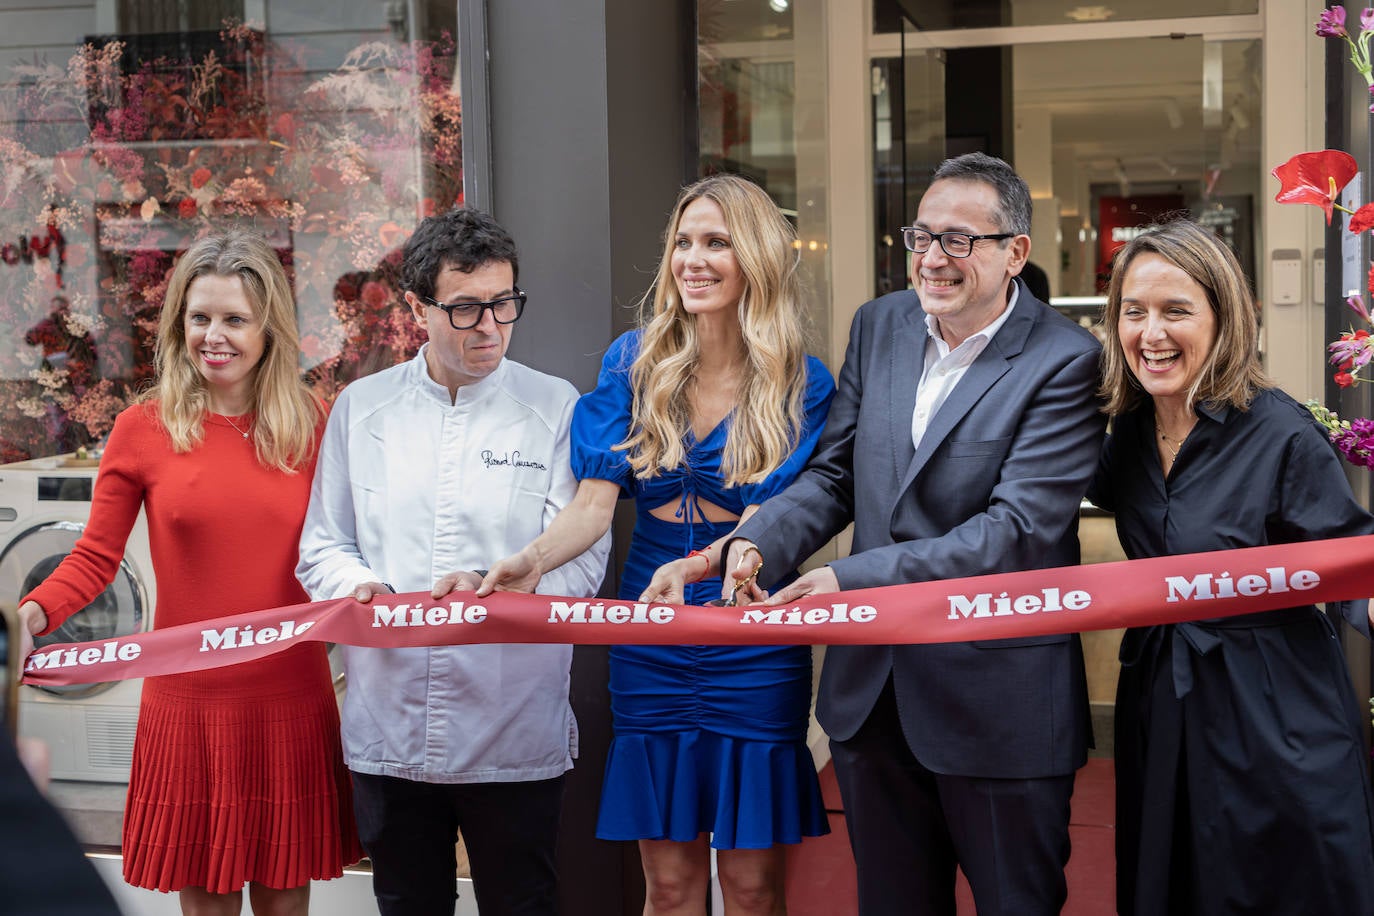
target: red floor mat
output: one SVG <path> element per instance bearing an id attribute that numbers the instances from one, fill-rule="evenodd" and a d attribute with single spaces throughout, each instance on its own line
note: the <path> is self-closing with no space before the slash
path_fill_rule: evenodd
<path id="1" fill-rule="evenodd" d="M 1114 793 L 1112 760 L 1093 758 L 1077 775 L 1073 799 L 1070 830 L 1073 847 L 1067 870 L 1069 893 L 1063 916 L 1101 916 L 1115 911 L 1114 820 Z M 833 771 L 828 766 L 821 774 L 822 791 L 830 814 L 831 835 L 808 839 L 788 851 L 787 910 L 791 916 L 857 916 L 857 904 L 854 868 Z M 958 895 L 960 916 L 975 916 L 970 891 L 960 875 Z"/>

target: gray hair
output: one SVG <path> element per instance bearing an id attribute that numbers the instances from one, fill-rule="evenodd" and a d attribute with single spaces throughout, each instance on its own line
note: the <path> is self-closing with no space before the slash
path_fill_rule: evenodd
<path id="1" fill-rule="evenodd" d="M 999 205 L 993 216 L 1001 230 L 1019 235 L 1030 233 L 1032 208 L 1030 193 L 1025 180 L 1004 160 L 981 152 L 974 152 L 945 160 L 935 171 L 932 181 L 945 180 L 980 181 L 992 186 L 998 194 Z"/>

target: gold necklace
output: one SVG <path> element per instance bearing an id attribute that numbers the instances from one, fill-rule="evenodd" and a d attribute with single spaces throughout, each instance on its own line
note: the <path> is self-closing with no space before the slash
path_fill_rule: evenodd
<path id="1" fill-rule="evenodd" d="M 1160 438 L 1171 455 L 1170 461 L 1176 460 L 1183 444 L 1191 433 L 1192 429 L 1196 426 L 1196 416 L 1182 436 L 1176 439 L 1169 436 L 1163 430 L 1163 425 L 1160 417 L 1156 414 L 1155 421 Z"/>
<path id="2" fill-rule="evenodd" d="M 249 439 L 252 428 L 252 425 L 250 421 L 248 432 L 241 429 L 226 415 L 221 415 L 224 420 L 227 423 L 246 440 Z"/>

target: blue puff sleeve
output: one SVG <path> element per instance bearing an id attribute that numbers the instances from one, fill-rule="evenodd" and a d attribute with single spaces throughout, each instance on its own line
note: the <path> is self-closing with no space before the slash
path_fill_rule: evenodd
<path id="1" fill-rule="evenodd" d="M 785 462 L 759 483 L 746 485 L 740 488 L 744 505 L 760 504 L 788 487 L 802 470 L 811 456 L 824 427 L 830 404 L 836 389 L 832 376 L 822 362 L 814 356 L 806 355 L 806 389 L 804 395 L 804 424 L 798 445 Z"/>
<path id="2" fill-rule="evenodd" d="M 613 342 L 604 356 L 595 389 L 581 397 L 575 406 L 571 426 L 571 467 L 578 480 L 589 478 L 606 480 L 620 484 L 624 496 L 632 495 L 633 475 L 625 452 L 613 451 L 611 446 L 624 440 L 629 430 L 633 397 L 630 385 L 630 369 L 639 351 L 640 333 L 637 329 L 622 335 Z"/>

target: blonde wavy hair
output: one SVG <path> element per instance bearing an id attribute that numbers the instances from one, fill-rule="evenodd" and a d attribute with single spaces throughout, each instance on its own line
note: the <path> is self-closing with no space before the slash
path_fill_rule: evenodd
<path id="1" fill-rule="evenodd" d="M 678 227 L 688 205 L 705 198 L 719 205 L 746 287 L 737 307 L 747 361 L 737 400 L 749 408 L 731 414 L 721 467 L 727 487 L 759 482 L 786 460 L 800 440 L 806 382 L 804 316 L 794 229 L 765 192 L 754 183 L 734 175 L 714 175 L 699 181 L 682 190 L 666 229 L 663 253 L 654 284 L 641 302 L 643 327 L 640 351 L 629 371 L 633 396 L 631 434 L 613 448 L 626 451 L 635 476 L 649 479 L 686 463 L 684 440 L 691 427 L 689 390 L 700 356 L 695 316 L 684 309 L 671 268 Z"/>
<path id="2" fill-rule="evenodd" d="M 184 316 L 189 288 L 197 278 L 208 275 L 239 277 L 256 319 L 261 323 L 266 336 L 264 352 L 253 373 L 253 439 L 259 463 L 293 473 L 313 455 L 316 427 L 323 414 L 323 407 L 302 382 L 298 369 L 299 343 L 293 295 L 280 259 L 262 237 L 237 229 L 198 240 L 178 259 L 169 281 L 159 321 L 155 358 L 157 380 L 154 387 L 143 395 L 143 401 L 157 399 L 160 418 L 176 452 L 188 452 L 204 440 L 204 423 L 210 403 L 205 381 L 188 353 Z"/>
<path id="3" fill-rule="evenodd" d="M 1259 310 L 1244 272 L 1230 248 L 1218 236 L 1189 219 L 1179 219 L 1150 228 L 1121 248 L 1114 259 L 1103 320 L 1107 336 L 1103 360 L 1103 380 L 1098 394 L 1106 401 L 1103 412 L 1116 417 L 1149 397 L 1129 367 L 1118 330 L 1122 307 L 1124 280 L 1131 264 L 1142 254 L 1153 253 L 1181 270 L 1204 290 L 1216 320 L 1216 337 L 1199 374 L 1187 394 L 1188 407 L 1198 404 L 1227 405 L 1246 411 L 1258 392 L 1274 386 L 1262 370 L 1259 354 Z"/>

